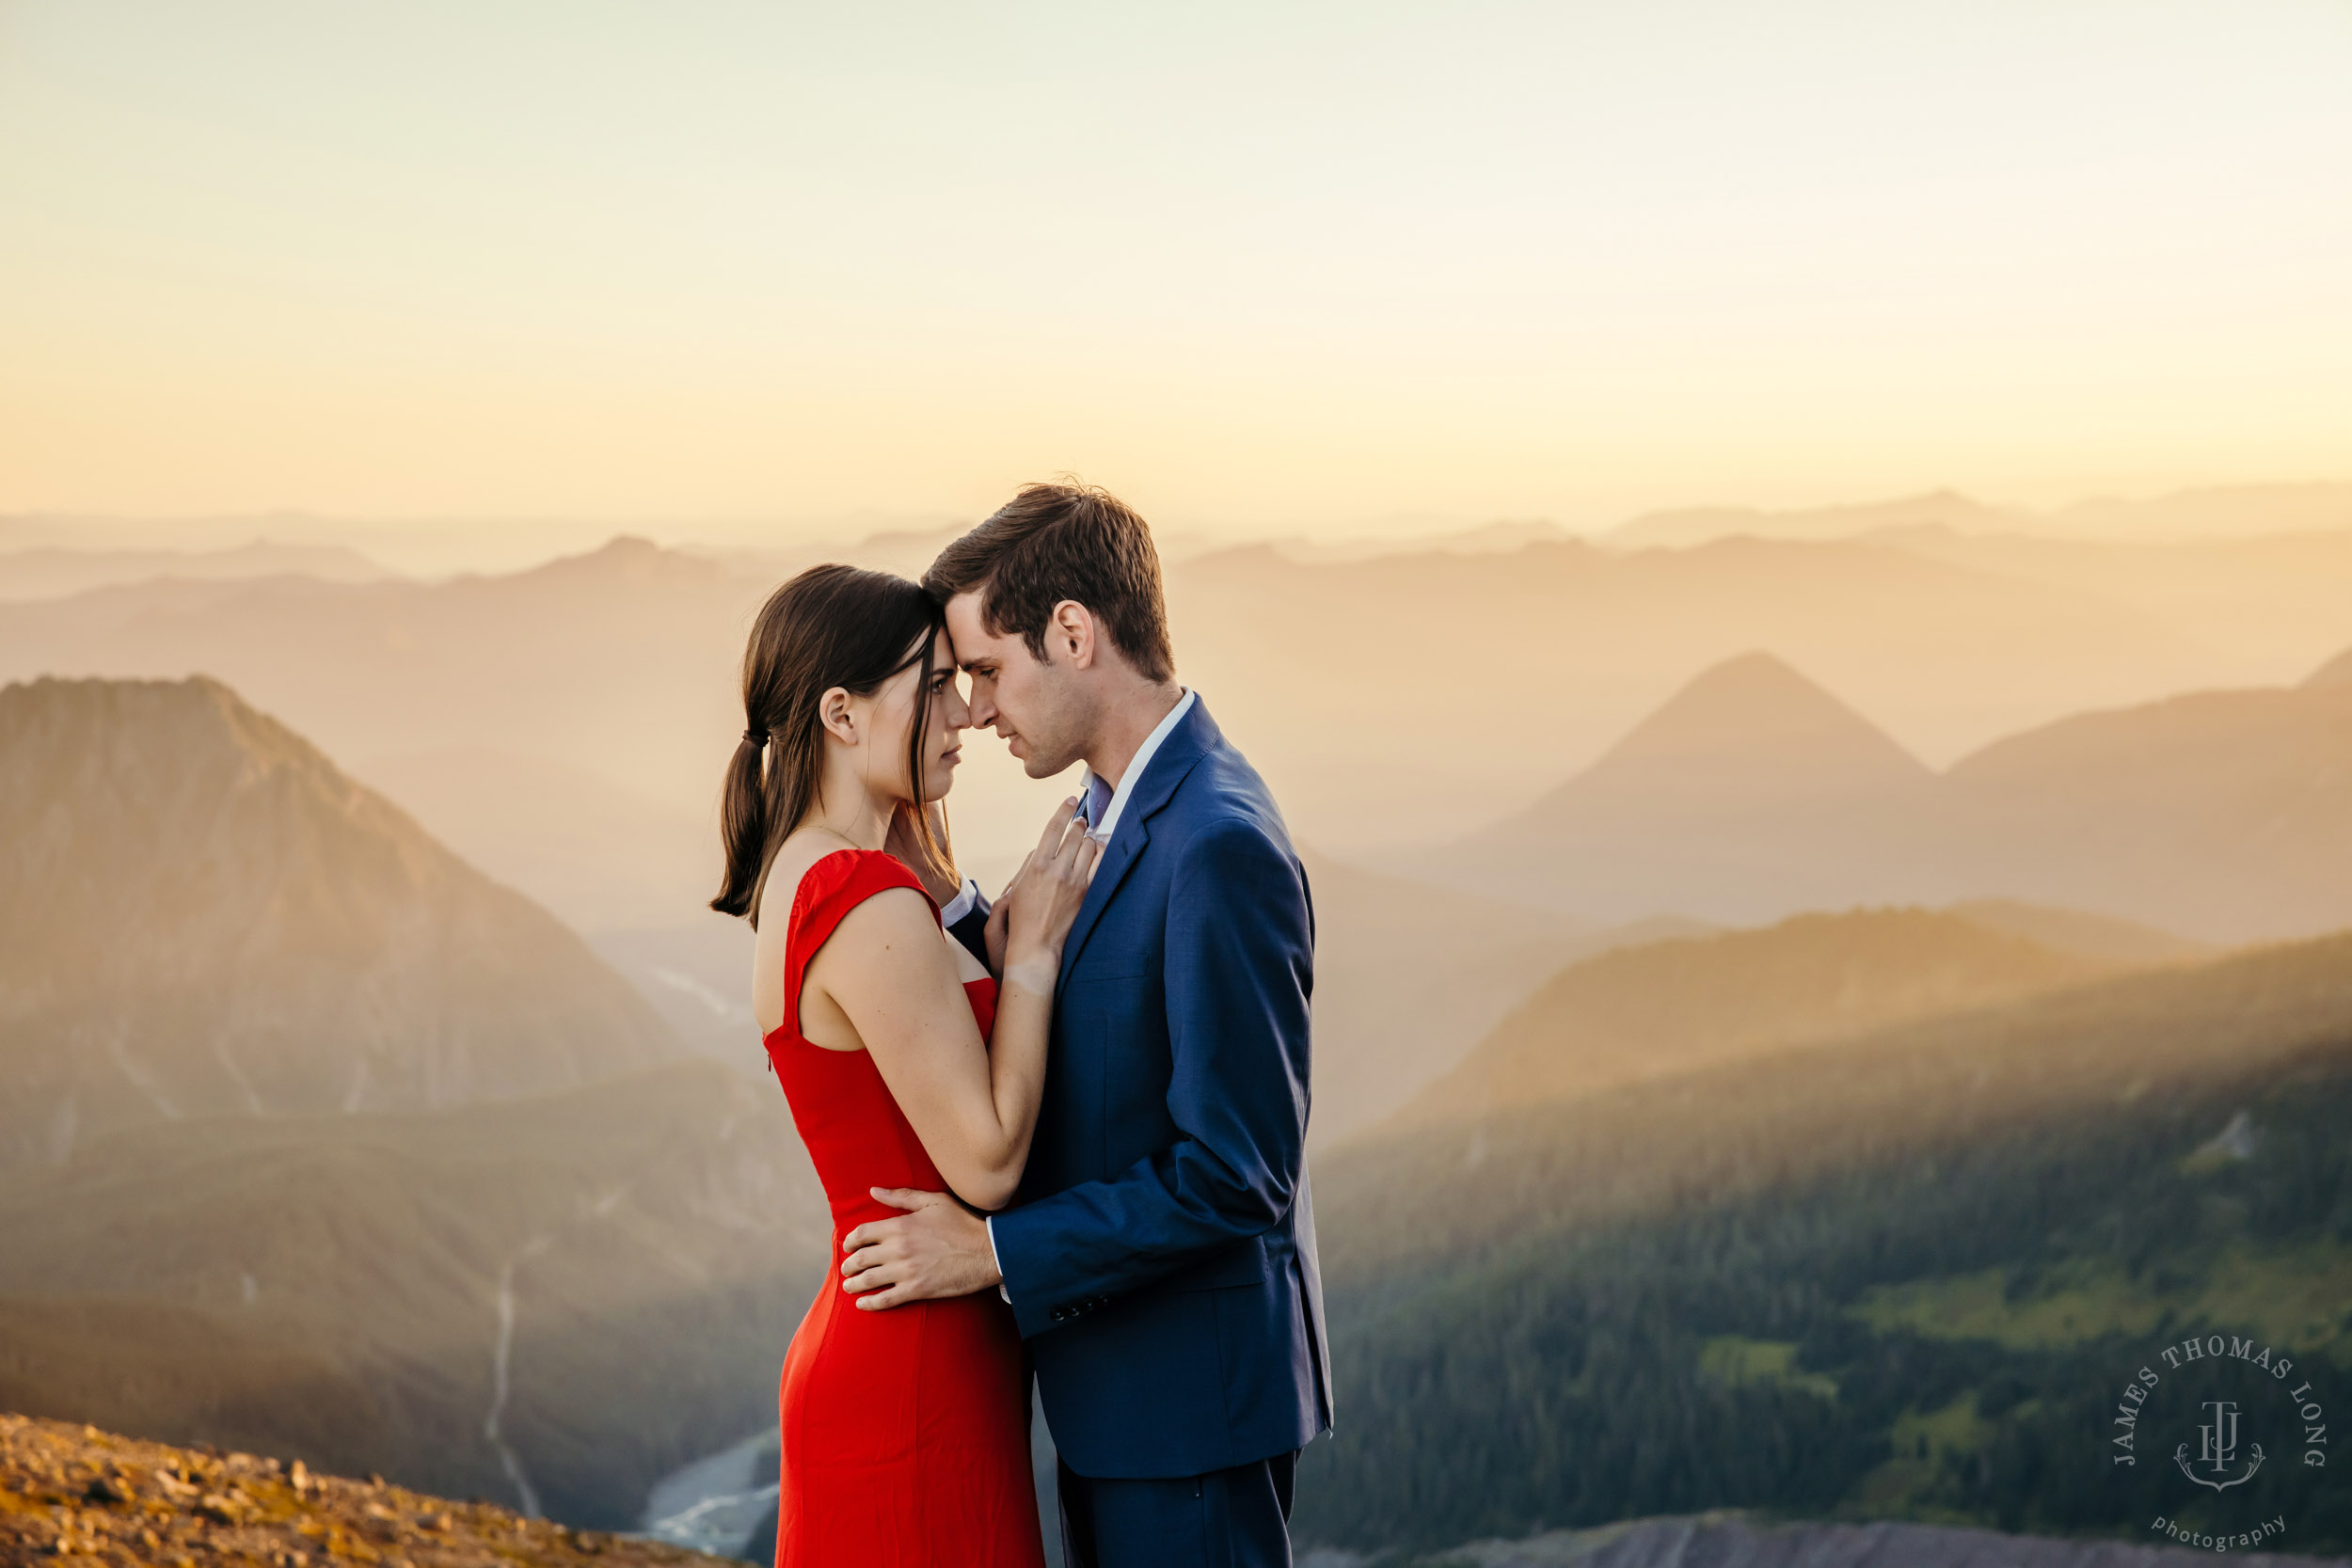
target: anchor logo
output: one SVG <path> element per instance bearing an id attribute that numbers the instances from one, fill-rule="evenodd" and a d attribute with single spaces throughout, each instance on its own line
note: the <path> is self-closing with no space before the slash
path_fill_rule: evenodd
<path id="1" fill-rule="evenodd" d="M 2233 1401 L 2209 1401 L 2201 1407 L 2212 1413 L 2212 1419 L 2199 1427 L 2201 1435 L 2201 1451 L 2196 1464 L 2209 1468 L 2217 1478 L 2235 1459 L 2238 1442 L 2239 1406 Z M 2187 1446 L 2185 1442 L 2176 1449 L 2175 1461 L 2185 1476 L 2195 1483 L 2219 1492 L 2245 1482 L 2260 1469 L 2265 1454 L 2259 1444 L 2250 1445 L 2250 1460 L 2242 1473 L 2228 1479 L 2213 1479 L 2197 1474 L 2187 1455 Z"/>

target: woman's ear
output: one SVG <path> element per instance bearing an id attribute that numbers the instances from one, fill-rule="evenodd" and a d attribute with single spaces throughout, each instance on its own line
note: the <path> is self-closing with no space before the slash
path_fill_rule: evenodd
<path id="1" fill-rule="evenodd" d="M 851 694 L 845 688 L 834 687 L 823 692 L 818 700 L 818 714 L 820 725 L 830 735 L 853 748 L 861 740 L 860 715 Z"/>

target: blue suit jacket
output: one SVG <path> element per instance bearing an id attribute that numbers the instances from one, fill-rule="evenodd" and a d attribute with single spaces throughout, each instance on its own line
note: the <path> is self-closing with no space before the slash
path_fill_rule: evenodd
<path id="1" fill-rule="evenodd" d="M 1064 947 L 1041 1120 L 1016 1205 L 993 1217 L 993 1242 L 1060 1458 L 1081 1475 L 1098 1478 L 1183 1478 L 1295 1450 L 1330 1424 L 1328 1363 L 1303 1141 L 1309 1112 L 1312 919 L 1307 879 L 1266 786 L 1196 701 L 1138 777 Z"/>

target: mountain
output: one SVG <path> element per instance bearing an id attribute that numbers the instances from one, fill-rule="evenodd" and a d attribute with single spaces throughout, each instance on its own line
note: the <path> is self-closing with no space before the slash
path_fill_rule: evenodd
<path id="1" fill-rule="evenodd" d="M 1947 885 L 2148 920 L 2201 938 L 2236 942 L 2304 935 L 2352 925 L 2352 686 L 2320 684 L 2297 689 L 2195 692 L 2132 708 L 2079 715 L 1990 745 L 1954 763 L 1942 781 L 1953 835 L 1942 856 Z"/>
<path id="2" fill-rule="evenodd" d="M 1467 554 L 1513 553 L 1534 543 L 1567 543 L 1573 536 L 1554 523 L 1543 520 L 1501 520 L 1471 528 L 1393 536 L 1364 536 L 1336 539 L 1279 538 L 1267 542 L 1281 557 L 1304 564 L 1330 563 L 1434 553 Z M 1161 545 L 1164 560 L 1168 558 L 1165 543 Z"/>
<path id="3" fill-rule="evenodd" d="M 1794 910 L 1839 908 L 1878 898 L 1915 862 L 1916 822 L 1934 803 L 1936 776 L 1870 722 L 1775 657 L 1751 652 L 1706 670 L 1584 770 L 1520 813 L 1432 861 L 1466 883 L 1607 919 L 1629 919 L 1668 909 L 1730 924 L 1771 919 Z"/>
<path id="4" fill-rule="evenodd" d="M 2347 649 L 2310 674 L 2303 683 L 2305 687 L 2312 689 L 2352 686 L 2352 649 Z"/>
<path id="5" fill-rule="evenodd" d="M 2352 531 L 2352 483 L 2208 487 L 2145 499 L 2096 498 L 2047 512 L 1988 505 L 1947 488 L 1875 503 L 1772 511 L 1750 507 L 1689 508 L 1645 514 L 1601 534 L 1600 542 L 1611 548 L 1687 547 L 1736 533 L 1766 538 L 1830 540 L 1853 538 L 1875 531 L 1933 529 L 1960 535 L 2005 534 L 2137 544 L 2235 540 L 2270 535 Z"/>
<path id="6" fill-rule="evenodd" d="M 1768 928 L 1653 942 L 1584 959 L 1558 973 L 1511 1013 L 1453 1071 L 1414 1099 L 1396 1125 L 1469 1121 L 1789 1046 L 1852 1036 L 1902 1021 L 2004 1002 L 2081 982 L 2123 967 L 2112 959 L 2070 952 L 1978 923 L 1958 912 L 1900 909 L 1801 915 Z"/>
<path id="7" fill-rule="evenodd" d="M 2326 1481 L 2320 1439 L 2284 1395 L 2323 1403 L 2352 1364 L 2352 1250 L 2344 1225 L 2352 1201 L 2352 935 L 2115 976 L 1807 1045 L 1710 1062 L 1460 1124 L 1406 1125 L 1328 1152 L 1315 1173 L 1341 1431 L 1302 1457 L 1296 1526 L 1302 1538 L 1369 1552 L 1729 1507 L 1798 1517 L 1923 1520 L 2042 1534 L 2144 1539 L 2151 1517 L 2219 1532 L 2228 1519 L 2285 1518 L 2307 1552 L 2352 1547 L 2352 1495 Z M 2226 1498 L 2199 1492 L 2167 1462 L 2213 1399 L 2239 1400 L 2274 1465 Z M 2114 1462 L 2116 1393 L 2144 1365 L 2164 1369 L 2142 1418 L 2136 1468 Z M 2271 1360 L 2166 1361 L 2163 1346 L 2217 1334 Z M 2297 1364 L 2284 1389 L 2272 1380 L 2278 1356 Z"/>
<path id="8" fill-rule="evenodd" d="M 355 582 L 375 580 L 392 574 L 357 551 L 342 546 L 278 545 L 259 541 L 240 547 L 212 550 L 98 550 L 42 547 L 0 552 L 0 601 L 57 598 L 101 587 L 161 578 L 209 579 L 298 576 L 331 581 Z"/>
<path id="9" fill-rule="evenodd" d="M 2215 948 L 2137 922 L 2008 899 L 1988 898 L 1963 901 L 1950 907 L 1949 912 L 1980 927 L 2023 937 L 2046 947 L 2122 967 L 2138 967 L 2214 957 Z"/>
<path id="10" fill-rule="evenodd" d="M 164 579 L 37 604 L 0 605 L 0 680 L 45 673 L 178 679 L 199 672 L 219 678 L 491 864 L 540 901 L 559 904 L 592 929 L 643 929 L 714 921 L 704 906 L 715 887 L 715 801 L 740 729 L 739 666 L 749 622 L 777 579 L 739 573 L 718 562 L 624 536 L 593 552 L 503 575 L 348 584 L 296 578 L 218 583 Z M 1009 871 L 1061 789 L 1029 782 L 1000 746 L 971 746 L 951 807 L 960 845 L 994 874 Z"/>
<path id="11" fill-rule="evenodd" d="M 0 1402 L 44 1416 L 108 1423 L 176 1440 L 236 1444 L 454 1494 L 493 1494 L 582 1523 L 627 1526 L 653 1481 L 770 1418 L 776 1366 L 827 1261 L 830 1217 L 779 1092 L 757 1075 L 691 1060 L 638 993 L 554 917 L 456 859 L 405 816 L 215 680 L 40 681 L 0 691 Z"/>
<path id="12" fill-rule="evenodd" d="M 2207 684 L 2284 684 L 2352 640 L 2352 527 L 2349 514 L 2332 531 L 2264 532 L 2214 538 L 2125 537 L 2075 538 L 2019 533 L 1970 533 L 1932 525 L 1874 530 L 1859 541 L 1960 566 L 2042 583 L 2050 588 L 2087 594 L 2155 617 L 2223 657 Z"/>
<path id="13" fill-rule="evenodd" d="M 1265 775 L 1299 836 L 1359 861 L 1403 844 L 1433 842 L 1518 811 L 1583 767 L 1702 669 L 1763 647 L 1873 716 L 1912 753 L 1935 764 L 2003 733 L 2077 711 L 2240 678 L 2238 663 L 2144 613 L 2074 589 L 2058 588 L 1858 543 L 1728 538 L 1692 549 L 1613 554 L 1581 542 L 1538 543 L 1503 554 L 1433 553 L 1304 566 L 1265 546 L 1205 556 L 1168 571 L 1170 612 L 1182 675 L 1203 690 L 1220 723 Z"/>
<path id="14" fill-rule="evenodd" d="M 1746 507 L 1684 508 L 1645 514 L 1600 533 L 1598 542 L 1612 549 L 1685 548 L 1730 536 L 1814 541 L 1848 539 L 1883 529 L 1931 527 L 1969 533 L 2011 530 L 2025 520 L 2020 513 L 1985 505 L 1955 491 L 1944 489 L 1891 500 L 1853 505 L 1778 511 Z"/>
<path id="15" fill-rule="evenodd" d="M 2163 927 L 2206 942 L 2228 943 L 2312 934 L 2352 924 L 2352 684 L 2314 681 L 2298 688 L 2197 692 L 2131 707 L 2080 714 L 1994 742 L 1935 775 L 1904 760 L 1867 723 L 1772 661 L 1749 658 L 1709 671 L 1596 765 L 1514 817 L 1407 864 L 1428 878 L 1606 922 L 1664 909 L 1725 923 L 1758 923 L 1801 911 L 1873 904 L 2013 898 Z"/>
<path id="16" fill-rule="evenodd" d="M 1662 790 L 1701 798 L 1726 791 L 1717 770 L 1730 767 L 1740 775 L 1731 784 L 1745 794 L 1819 799 L 1870 795 L 1925 782 L 1929 770 L 1867 721 L 1769 653 L 1753 652 L 1709 668 L 1613 748 L 1569 788 L 1574 794 L 1636 799 Z M 1567 797 L 1565 790 L 1547 799 L 1538 809 Z"/>
<path id="17" fill-rule="evenodd" d="M 304 578 L 215 582 L 161 581 L 100 590 L 60 601 L 0 607 L 0 675 L 91 674 L 172 678 L 210 673 L 340 758 L 406 755 L 466 748 L 566 760 L 644 795 L 706 804 L 741 724 L 736 685 L 744 630 L 766 587 L 707 562 L 624 537 L 595 552 L 512 574 L 429 582 L 330 583 Z"/>
<path id="18" fill-rule="evenodd" d="M 1767 646 L 1880 719 L 1911 751 L 1936 762 L 1996 735 L 2078 710 L 2241 677 L 2234 662 L 2153 617 L 2090 594 L 1851 542 L 1726 540 L 1694 549 L 1615 555 L 1569 540 L 1472 554 L 1450 548 L 1307 566 L 1270 547 L 1220 551 L 1168 565 L 1168 583 L 1180 671 L 1272 784 L 1299 838 L 1357 858 L 1523 807 L 1708 663 Z M 355 768 L 368 760 L 478 751 L 560 763 L 701 821 L 738 735 L 737 668 L 751 614 L 798 554 L 713 560 L 626 538 L 528 571 L 437 582 L 149 581 L 38 604 L 0 605 L 0 675 L 217 676 Z M 971 746 L 953 802 L 961 848 L 1009 868 L 1036 832 L 1036 787 L 990 743 Z M 868 542 L 848 558 L 913 567 L 934 541 L 920 537 Z M 647 908 L 628 927 L 667 926 L 676 914 Z M 1439 713 L 1447 726 L 1398 728 L 1409 716 Z"/>
<path id="19" fill-rule="evenodd" d="M 111 1128 L 205 1117 L 450 1106 L 568 1087 L 674 1057 L 676 1041 L 637 993 L 550 915 L 453 857 L 396 808 L 342 775 L 315 748 L 214 680 L 173 682 L 43 680 L 0 689 L 0 1164 L 65 1159 L 79 1140 Z"/>
<path id="20" fill-rule="evenodd" d="M 1304 853 L 1315 910 L 1314 1089 L 1310 1136 L 1318 1149 L 1388 1116 L 1451 1067 L 1549 974 L 1583 956 L 1692 932 L 1695 923 L 1664 921 L 1601 928 L 1540 909 L 1360 869 L 1309 850 Z"/>
<path id="21" fill-rule="evenodd" d="M 35 1349 L 23 1360 L 0 1351 L 0 1404 L 40 1415 L 283 1455 L 350 1473 L 379 1471 L 421 1490 L 490 1497 L 580 1524 L 627 1528 L 655 1479 L 773 1418 L 774 1378 L 793 1329 L 826 1273 L 830 1216 L 776 1086 L 711 1063 L 655 1068 L 559 1095 L 428 1112 L 182 1119 L 84 1137 L 64 1162 L 0 1173 L 0 1343 Z"/>
<path id="22" fill-rule="evenodd" d="M 2151 499 L 2095 499 L 2074 503 L 2052 515 L 2053 527 L 2074 534 L 2147 539 L 2236 537 L 2352 531 L 2352 483 L 2317 483 L 2223 486 L 2190 489 Z"/>

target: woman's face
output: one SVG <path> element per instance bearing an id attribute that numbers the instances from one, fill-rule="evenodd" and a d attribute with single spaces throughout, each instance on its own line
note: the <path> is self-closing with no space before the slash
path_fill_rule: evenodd
<path id="1" fill-rule="evenodd" d="M 970 726 L 970 709 L 958 686 L 952 654 L 944 632 L 934 632 L 930 659 L 932 692 L 927 716 L 926 732 L 918 756 L 923 802 L 936 801 L 948 794 L 961 755 L 961 732 Z M 909 736 L 924 671 L 920 662 L 893 677 L 873 699 L 873 737 L 866 759 L 869 782 L 903 798 Z"/>

